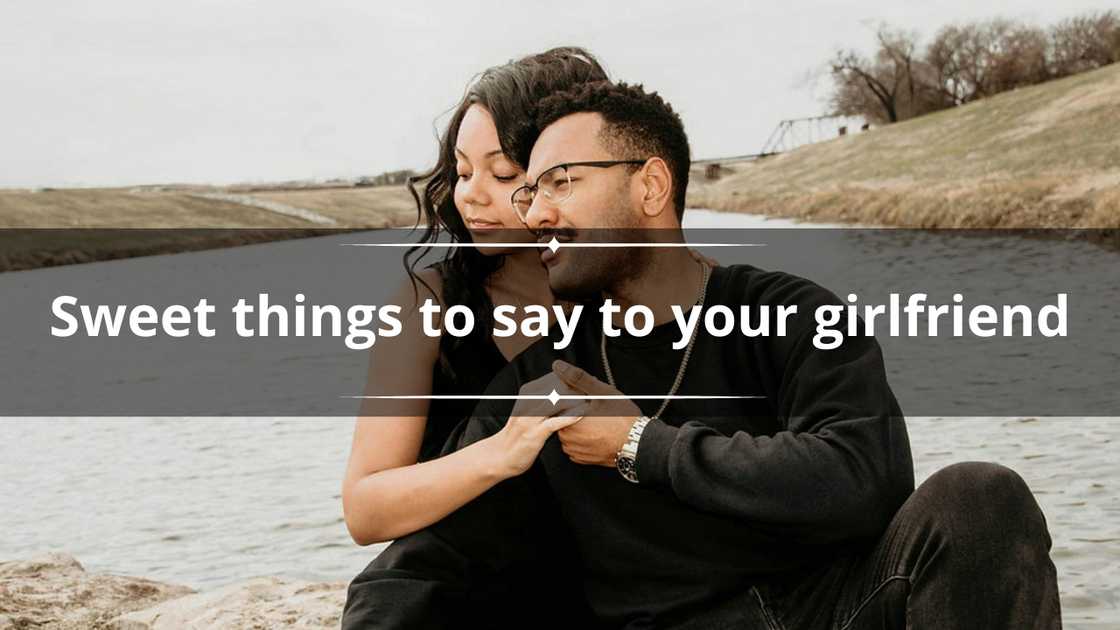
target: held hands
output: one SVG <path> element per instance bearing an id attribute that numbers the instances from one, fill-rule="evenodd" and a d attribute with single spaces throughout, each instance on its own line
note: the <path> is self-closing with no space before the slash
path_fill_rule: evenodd
<path id="1" fill-rule="evenodd" d="M 518 399 L 506 424 L 492 439 L 500 463 L 496 475 L 501 479 L 520 475 L 531 467 L 548 437 L 557 432 L 564 452 L 574 463 L 614 467 L 617 454 L 625 442 L 631 426 L 643 412 L 629 399 L 611 400 L 588 400 L 580 398 L 560 398 L 554 405 L 549 399 Z M 622 393 L 579 368 L 560 360 L 553 362 L 553 372 L 525 384 L 520 390 L 521 395 L 547 396 L 553 391 L 562 396 L 604 395 L 617 396 Z"/>
<path id="2" fill-rule="evenodd" d="M 548 399 L 519 399 L 515 405 L 505 426 L 491 438 L 495 447 L 499 464 L 496 475 L 500 480 L 520 475 L 530 468 L 543 447 L 546 440 L 555 432 L 580 421 L 589 408 L 588 401 L 580 399 L 559 399 L 555 405 Z M 547 395 L 554 391 L 560 394 L 571 393 L 553 372 L 525 384 L 519 390 L 521 395 Z"/>
<path id="3" fill-rule="evenodd" d="M 629 399 L 609 400 L 598 399 L 584 402 L 581 414 L 589 417 L 566 425 L 557 431 L 563 450 L 574 463 L 614 467 L 617 455 L 627 439 L 630 428 L 643 412 Z M 563 388 L 556 388 L 557 393 L 564 395 L 604 395 L 619 396 L 621 392 L 581 369 L 558 359 L 553 364 L 553 374 L 562 384 Z M 561 400 L 560 404 L 569 401 Z"/>

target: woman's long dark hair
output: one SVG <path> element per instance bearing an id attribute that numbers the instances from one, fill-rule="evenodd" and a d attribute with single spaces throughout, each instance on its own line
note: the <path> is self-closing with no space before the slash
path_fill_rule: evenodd
<path id="1" fill-rule="evenodd" d="M 525 169 L 532 145 L 538 134 L 535 123 L 537 102 L 550 94 L 569 89 L 582 83 L 609 79 L 607 74 L 593 55 L 580 47 L 559 47 L 485 70 L 468 89 L 463 99 L 455 109 L 440 140 L 438 160 L 430 170 L 408 179 L 407 186 L 417 205 L 417 225 L 425 223 L 419 246 L 407 250 L 403 262 L 415 287 L 418 280 L 415 269 L 429 249 L 422 245 L 438 240 L 446 232 L 454 242 L 472 242 L 472 237 L 455 206 L 453 195 L 457 178 L 455 148 L 460 125 L 468 109 L 475 104 L 484 107 L 493 117 L 502 151 L 513 161 Z M 464 304 L 471 308 L 476 317 L 475 331 L 488 335 L 492 305 L 485 288 L 487 278 L 502 265 L 503 256 L 484 256 L 475 247 L 450 248 L 441 265 L 442 293 L 445 304 Z M 468 337 L 449 340 L 455 346 L 466 341 Z"/>

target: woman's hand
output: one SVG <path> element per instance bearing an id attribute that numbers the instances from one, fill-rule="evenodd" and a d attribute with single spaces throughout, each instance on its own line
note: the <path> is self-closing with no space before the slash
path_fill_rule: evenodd
<path id="1" fill-rule="evenodd" d="M 588 405 L 586 400 L 566 398 L 557 400 L 555 404 L 548 398 L 518 399 L 507 423 L 499 432 L 489 438 L 495 450 L 494 455 L 498 465 L 496 473 L 500 480 L 522 474 L 532 466 L 547 439 L 555 432 L 579 422 L 585 413 Z M 569 389 L 553 372 L 523 385 L 519 393 L 523 395 L 547 396 L 554 391 L 558 393 L 570 393 Z"/>

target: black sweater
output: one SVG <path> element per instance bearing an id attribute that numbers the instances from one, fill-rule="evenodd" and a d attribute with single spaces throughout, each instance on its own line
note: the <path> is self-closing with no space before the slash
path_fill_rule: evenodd
<path id="1" fill-rule="evenodd" d="M 888 385 L 880 349 L 872 337 L 847 337 L 837 350 L 816 350 L 814 310 L 822 304 L 843 304 L 833 294 L 804 279 L 743 265 L 715 269 L 708 289 L 707 305 L 724 304 L 738 314 L 740 305 L 799 305 L 786 336 L 747 338 L 737 331 L 718 339 L 701 330 L 678 394 L 762 396 L 754 399 L 676 400 L 644 430 L 637 457 L 638 485 L 627 482 L 612 468 L 572 464 L 554 436 L 546 444 L 535 467 L 525 475 L 502 483 L 433 529 L 434 534 L 478 566 L 492 571 L 532 554 L 544 532 L 561 521 L 571 534 L 583 566 L 587 599 L 596 615 L 610 627 L 668 627 L 746 589 L 755 582 L 831 560 L 838 551 L 878 536 L 913 489 L 913 469 L 903 415 Z M 619 389 L 626 394 L 664 394 L 669 390 L 682 354 L 669 347 L 679 334 L 672 321 L 645 337 L 609 339 L 608 353 Z M 535 344 L 501 372 L 486 393 L 515 395 L 522 385 L 549 372 L 553 360 L 561 357 L 606 381 L 600 354 L 600 314 L 592 310 L 583 315 L 572 344 L 557 352 L 549 342 Z M 458 448 L 499 431 L 515 401 L 485 400 L 459 436 Z M 646 414 L 654 413 L 661 400 L 636 401 Z M 472 579 L 466 568 L 450 581 Z"/>

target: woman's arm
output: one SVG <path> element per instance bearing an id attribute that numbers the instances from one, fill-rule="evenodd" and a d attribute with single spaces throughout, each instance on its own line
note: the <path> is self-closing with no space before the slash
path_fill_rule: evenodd
<path id="1" fill-rule="evenodd" d="M 555 406 L 524 405 L 499 433 L 432 461 L 417 463 L 427 418 L 428 400 L 387 401 L 378 401 L 378 415 L 361 415 L 357 420 L 342 490 L 344 517 L 351 536 L 360 545 L 390 540 L 416 531 L 433 524 L 505 479 L 527 471 L 549 435 L 579 418 L 550 418 L 564 411 L 579 411 L 571 400 Z M 432 368 L 438 359 L 439 339 L 422 334 L 410 282 L 403 285 L 391 303 L 402 305 L 402 333 L 396 337 L 379 339 L 371 349 L 366 394 L 424 394 L 432 392 Z M 438 292 L 440 278 L 432 271 L 420 275 Z M 436 297 L 421 285 L 419 302 Z"/>
<path id="2" fill-rule="evenodd" d="M 361 545 L 390 540 L 416 531 L 434 523 L 484 492 L 505 477 L 501 471 L 501 455 L 492 451 L 493 442 L 484 440 L 440 458 L 416 464 L 425 417 L 402 417 L 382 418 L 362 417 L 357 420 L 352 449 L 342 493 L 346 524 L 353 539 Z"/>
<path id="3" fill-rule="evenodd" d="M 361 545 L 388 540 L 417 530 L 438 520 L 493 484 L 479 450 L 437 462 L 417 463 L 426 425 L 429 400 L 379 401 L 373 402 L 366 400 L 356 423 L 342 491 L 345 520 L 352 538 Z M 371 347 L 365 394 L 427 394 L 432 392 L 432 370 L 438 358 L 440 338 L 424 335 L 421 329 L 417 307 L 429 298 L 437 301 L 441 287 L 439 275 L 433 270 L 425 270 L 418 275 L 428 286 L 418 281 L 416 294 L 410 281 L 403 282 L 388 303 L 401 305 L 402 333 L 394 338 L 382 337 Z"/>

